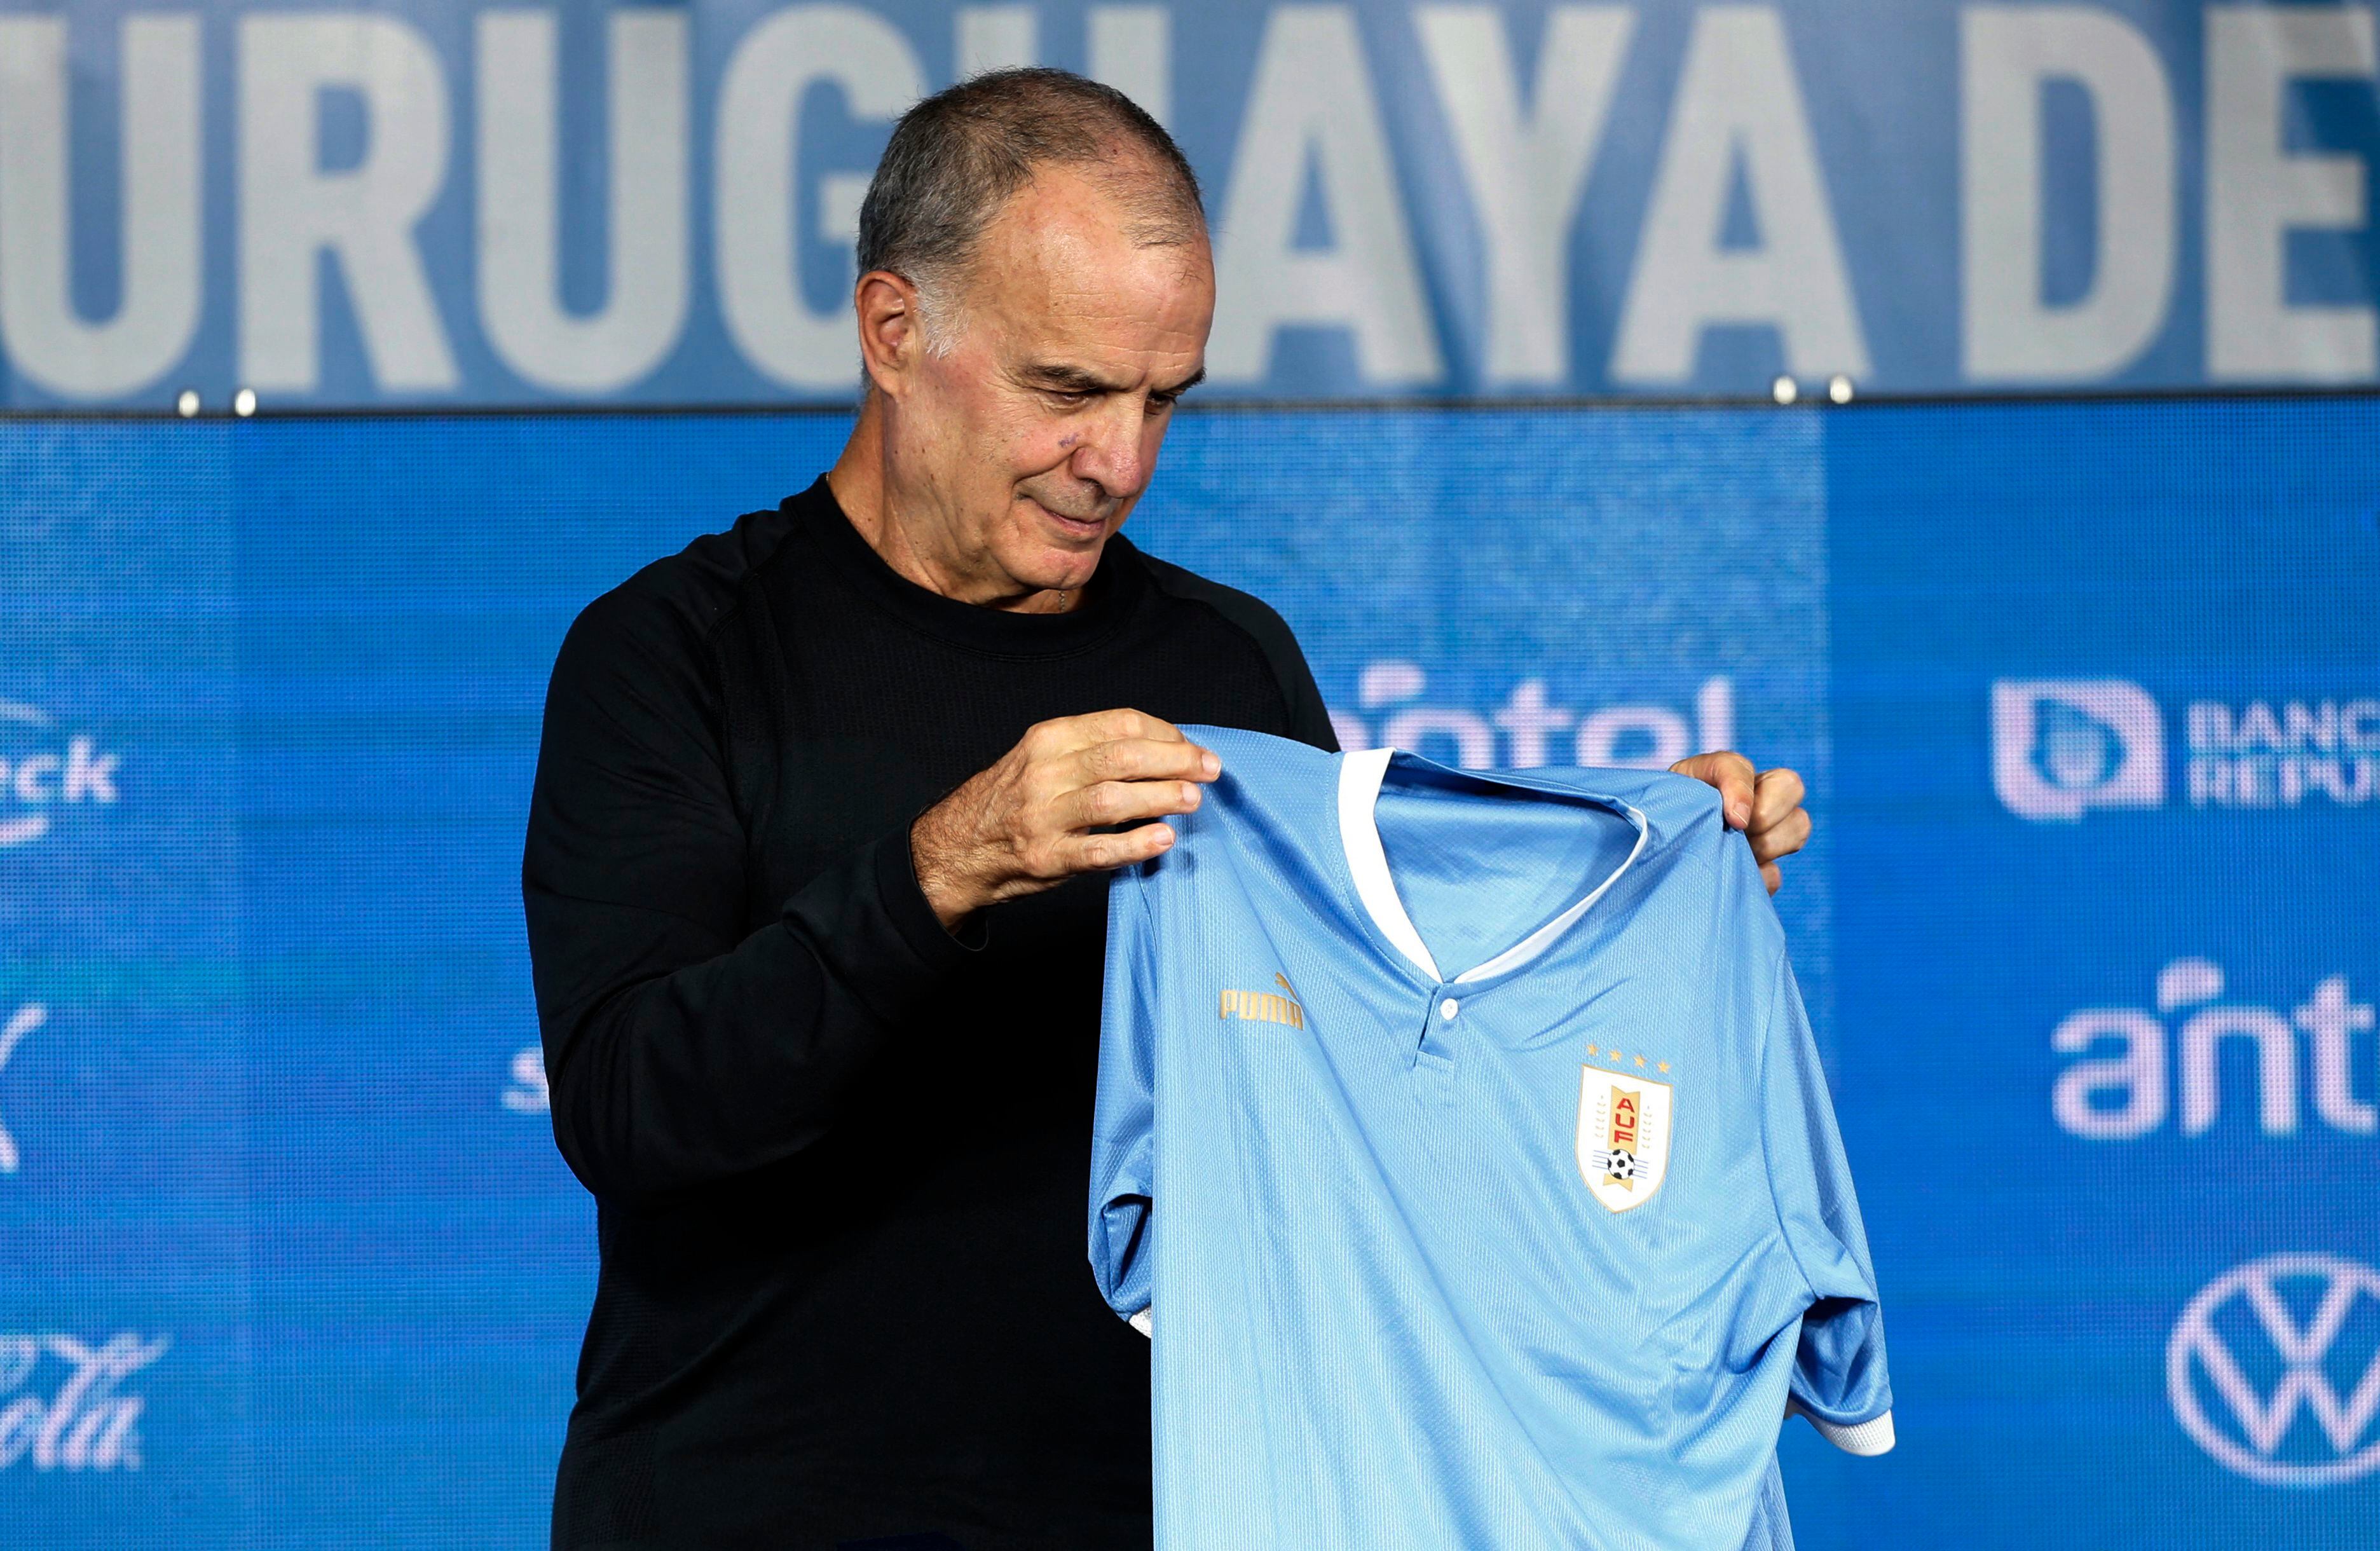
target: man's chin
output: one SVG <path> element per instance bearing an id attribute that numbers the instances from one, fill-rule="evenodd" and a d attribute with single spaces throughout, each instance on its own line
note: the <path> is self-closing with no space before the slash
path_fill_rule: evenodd
<path id="1" fill-rule="evenodd" d="M 1086 586 L 1096 573 L 1099 551 L 1093 549 L 1088 553 L 1044 549 L 1031 555 L 1027 563 L 1011 568 L 1010 574 L 1025 586 L 1041 591 L 1076 591 Z"/>

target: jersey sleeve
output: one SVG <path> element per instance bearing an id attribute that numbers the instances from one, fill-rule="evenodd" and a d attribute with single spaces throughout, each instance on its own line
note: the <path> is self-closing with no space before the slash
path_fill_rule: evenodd
<path id="1" fill-rule="evenodd" d="M 1881 1454 L 1893 1447 L 1892 1402 L 1877 1290 L 1851 1174 L 1803 1001 L 1790 966 L 1781 953 L 1777 962 L 1763 1063 L 1764 1129 L 1773 1195 L 1782 1235 L 1807 1284 L 1811 1300 L 1801 1319 L 1788 1412 L 1800 1412 L 1828 1440 L 1853 1454 Z"/>
<path id="2" fill-rule="evenodd" d="M 1151 924 L 1146 895 L 1145 866 L 1117 873 L 1110 887 L 1108 943 L 1093 1145 L 1088 1231 L 1089 1257 L 1100 1292 L 1116 1314 L 1149 1333 L 1152 1273 L 1152 1218 L 1155 1026 Z"/>

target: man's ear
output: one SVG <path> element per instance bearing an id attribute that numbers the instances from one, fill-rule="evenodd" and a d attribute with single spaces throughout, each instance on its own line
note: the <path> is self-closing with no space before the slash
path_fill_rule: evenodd
<path id="1" fill-rule="evenodd" d="M 856 284 L 855 299 L 863 367 L 875 388 L 896 399 L 904 395 L 925 347 L 917 293 L 907 280 L 888 271 L 876 270 L 861 276 Z"/>

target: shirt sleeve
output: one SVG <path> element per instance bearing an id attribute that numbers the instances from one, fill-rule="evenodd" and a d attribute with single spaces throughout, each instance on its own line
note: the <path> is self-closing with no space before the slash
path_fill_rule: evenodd
<path id="1" fill-rule="evenodd" d="M 1893 1447 L 1892 1404 L 1878 1295 L 1851 1174 L 1803 1004 L 1789 963 L 1779 955 L 1763 1060 L 1764 1128 L 1772 1190 L 1781 1231 L 1808 1287 L 1810 1301 L 1801 1319 L 1788 1411 L 1802 1412 L 1828 1441 L 1855 1455 L 1881 1454 Z"/>
<path id="2" fill-rule="evenodd" d="M 1146 896 L 1146 865 L 1118 873 L 1110 884 L 1108 951 L 1094 1129 L 1088 1256 L 1101 1294 L 1114 1312 L 1150 1334 L 1153 1261 L 1154 1001 L 1151 954 L 1153 937 Z"/>
<path id="3" fill-rule="evenodd" d="M 668 606 L 622 588 L 589 606 L 565 638 L 549 689 L 522 866 L 528 933 L 557 1144 L 575 1173 L 596 1194 L 635 1198 L 698 1184 L 775 1162 L 810 1145 L 831 1128 L 851 1082 L 869 1060 L 896 1043 L 907 1013 L 970 952 L 941 927 L 916 884 L 905 830 L 859 849 L 798 888 L 777 918 L 745 933 L 747 836 L 730 794 L 722 721 L 704 644 Z"/>

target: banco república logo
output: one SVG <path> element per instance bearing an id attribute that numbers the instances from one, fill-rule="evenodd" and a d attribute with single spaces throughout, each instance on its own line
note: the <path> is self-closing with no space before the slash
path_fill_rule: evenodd
<path id="1" fill-rule="evenodd" d="M 117 801 L 116 773 L 121 756 L 103 750 L 94 737 L 60 726 L 55 716 L 37 707 L 0 697 L 0 848 L 27 844 L 48 836 L 66 812 L 112 805 Z"/>
<path id="2" fill-rule="evenodd" d="M 2161 720 L 2155 701 L 2137 685 L 2119 680 L 2077 680 L 1999 681 L 1992 685 L 1992 772 L 1995 790 L 2008 810 L 2028 819 L 2071 822 L 2095 807 L 2157 807 L 2166 794 L 2165 749 Z"/>
<path id="3" fill-rule="evenodd" d="M 2212 959 L 2191 956 L 2171 960 L 2155 977 L 2154 1007 L 2104 1006 L 2081 1009 L 2061 1020 L 2050 1034 L 2053 1051 L 2074 1058 L 2055 1078 L 2051 1093 L 2053 1118 L 2069 1133 L 2094 1141 L 2131 1141 L 2155 1133 L 2179 1113 L 2179 1132 L 2187 1138 L 2212 1132 L 2227 1110 L 2247 1103 L 2262 1133 L 2274 1139 L 2296 1136 L 2308 1123 L 2347 1135 L 2371 1137 L 2380 1133 L 2380 1096 L 2357 1092 L 2355 1048 L 2374 1036 L 2375 1006 L 2357 996 L 2345 971 L 2322 974 L 2310 988 L 2275 1006 L 2228 996 L 2225 970 Z M 2222 1054 L 2227 1046 L 2253 1054 L 2239 1073 L 2244 1092 L 2224 1090 Z"/>
<path id="4" fill-rule="evenodd" d="M 2269 696 L 2236 700 L 2200 697 L 2180 705 L 2183 757 L 2178 782 L 2169 780 L 2166 709 L 2140 685 L 2120 679 L 1998 680 L 1991 687 L 1991 758 L 1994 791 L 2010 813 L 2039 822 L 2073 822 L 2095 808 L 2153 809 L 2167 806 L 2171 787 L 2194 809 L 2284 810 L 2309 806 L 2380 807 L 2380 695 Z"/>
<path id="5" fill-rule="evenodd" d="M 2176 1419 L 2196 1444 L 2224 1467 L 2258 1483 L 2313 1488 L 2351 1481 L 2380 1467 L 2380 1271 L 2358 1262 L 2325 1253 L 2266 1255 L 2223 1273 L 2192 1298 L 2173 1327 L 2167 1351 L 2167 1391 Z"/>
<path id="6" fill-rule="evenodd" d="M 2184 708 L 2185 763 L 2183 785 L 2192 806 L 2246 809 L 2295 808 L 2308 805 L 2355 807 L 2380 804 L 2380 696 L 2302 697 L 2279 697 L 2235 701 L 2195 699 Z"/>

